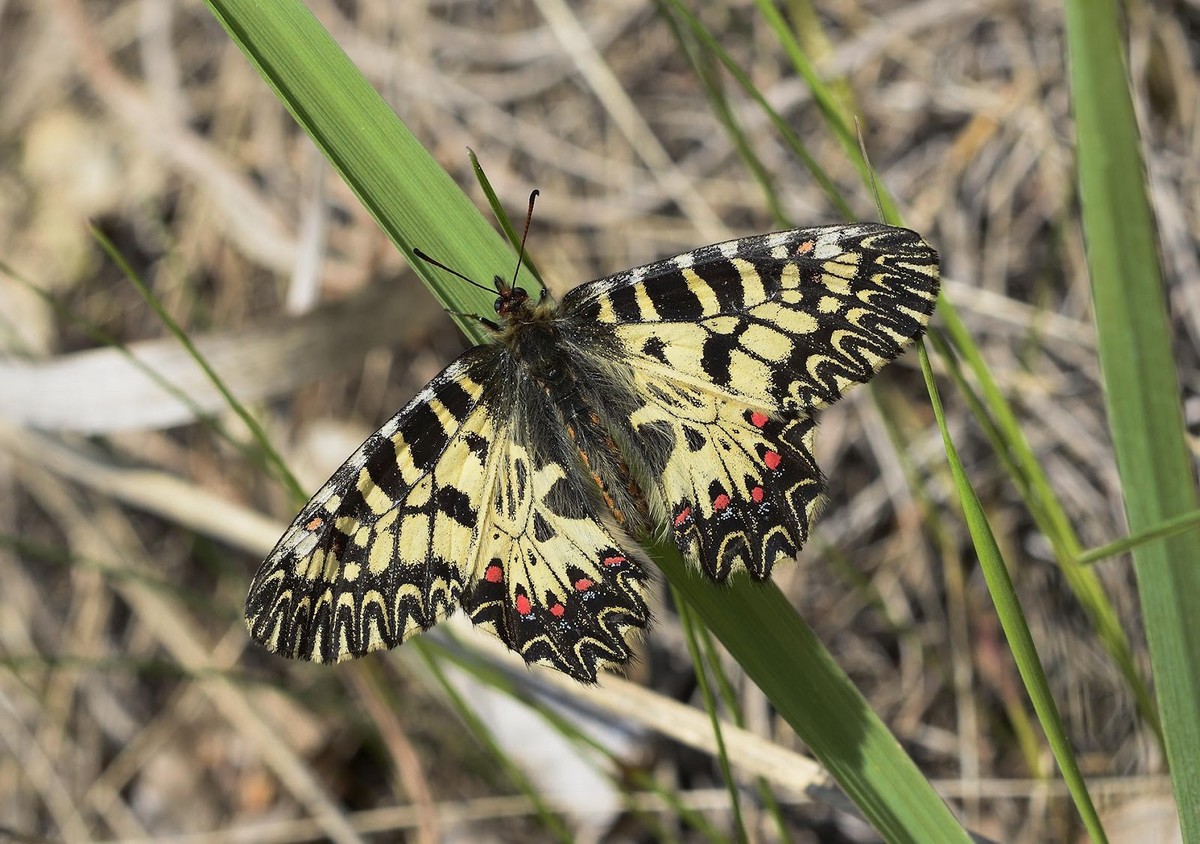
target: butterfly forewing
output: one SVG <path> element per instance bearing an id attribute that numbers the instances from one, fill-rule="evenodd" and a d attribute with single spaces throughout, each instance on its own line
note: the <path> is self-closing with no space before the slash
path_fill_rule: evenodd
<path id="1" fill-rule="evenodd" d="M 849 385 L 865 382 L 924 331 L 939 290 L 937 254 L 913 231 L 874 224 L 803 229 L 745 238 L 707 247 L 575 288 L 563 299 L 562 315 L 580 326 L 609 326 L 627 362 L 695 389 L 711 391 L 758 408 L 809 413 L 837 399 Z"/>
<path id="2" fill-rule="evenodd" d="M 328 663 L 398 644 L 462 605 L 474 622 L 526 658 L 590 683 L 600 667 L 628 662 L 631 635 L 649 622 L 643 596 L 646 558 L 638 543 L 665 526 L 681 553 L 718 581 L 741 569 L 760 581 L 805 543 L 824 483 L 812 454 L 813 414 L 874 374 L 922 333 L 938 296 L 938 255 L 913 231 L 864 224 L 794 230 L 722 243 L 582 285 L 568 293 L 560 307 L 526 305 L 521 291 L 501 291 L 503 320 L 494 343 L 476 347 L 448 367 L 348 460 L 302 511 L 255 577 L 247 603 L 247 622 L 254 637 L 273 652 Z"/>
<path id="3" fill-rule="evenodd" d="M 487 494 L 482 450 L 495 434 L 493 406 L 502 398 L 493 386 L 500 355 L 495 347 L 477 346 L 442 372 L 410 403 L 362 445 L 307 504 L 262 565 L 252 584 L 245 613 L 252 635 L 268 649 L 297 658 L 330 663 L 400 644 L 408 637 L 430 627 L 458 606 L 458 598 L 475 573 L 465 562 L 474 541 L 477 513 Z"/>

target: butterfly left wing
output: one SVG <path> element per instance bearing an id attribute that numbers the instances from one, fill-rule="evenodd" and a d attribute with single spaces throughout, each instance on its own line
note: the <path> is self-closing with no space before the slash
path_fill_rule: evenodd
<path id="1" fill-rule="evenodd" d="M 812 456 L 812 415 L 855 384 L 865 382 L 923 332 L 934 307 L 939 287 L 937 253 L 913 231 L 873 224 L 792 230 L 718 244 L 575 288 L 563 299 L 562 316 L 585 338 L 577 353 L 606 348 L 626 368 L 640 407 L 627 419 L 609 420 L 623 431 L 644 473 L 657 490 L 661 512 L 679 549 L 719 581 L 741 568 L 764 580 L 775 562 L 792 557 L 806 539 L 824 482 Z"/>
<path id="2" fill-rule="evenodd" d="M 328 664 L 394 646 L 429 628 L 462 604 L 476 624 L 497 636 L 528 661 L 549 664 L 581 680 L 594 682 L 598 666 L 629 660 L 628 634 L 648 622 L 641 586 L 644 575 L 634 543 L 596 517 L 589 491 L 569 468 L 573 454 L 556 440 L 534 442 L 530 414 L 548 414 L 548 408 L 526 408 L 521 402 L 545 401 L 544 395 L 520 392 L 520 379 L 497 345 L 474 347 L 436 377 L 412 402 L 365 442 L 306 505 L 254 577 L 246 604 L 246 621 L 252 636 L 270 651 Z"/>
<path id="3" fill-rule="evenodd" d="M 481 451 L 494 433 L 490 408 L 499 398 L 487 385 L 495 380 L 495 349 L 482 346 L 469 351 L 440 374 L 392 419 L 366 441 L 307 503 L 254 576 L 246 602 L 246 623 L 253 637 L 270 651 L 294 658 L 330 664 L 396 645 L 432 626 L 453 611 L 473 574 L 468 563 L 475 540 L 475 525 L 483 491 Z"/>

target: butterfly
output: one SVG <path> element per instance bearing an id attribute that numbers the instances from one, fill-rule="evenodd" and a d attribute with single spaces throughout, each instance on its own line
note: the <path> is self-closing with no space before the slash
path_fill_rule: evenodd
<path id="1" fill-rule="evenodd" d="M 282 655 L 330 664 L 399 644 L 460 608 L 530 663 L 551 666 L 583 682 L 595 682 L 599 668 L 628 663 L 632 637 L 650 622 L 644 593 L 650 561 L 640 542 L 664 532 L 684 556 L 718 582 L 741 570 L 762 582 L 778 562 L 793 559 L 806 540 L 825 482 L 813 456 L 814 414 L 875 373 L 923 334 L 939 291 L 939 255 L 916 232 L 875 223 L 794 229 L 716 244 L 576 286 L 555 305 L 544 291 L 536 298 L 496 277 L 496 321 L 486 321 L 493 337 L 453 361 L 349 458 L 301 511 L 252 579 L 245 618 L 254 640 Z"/>

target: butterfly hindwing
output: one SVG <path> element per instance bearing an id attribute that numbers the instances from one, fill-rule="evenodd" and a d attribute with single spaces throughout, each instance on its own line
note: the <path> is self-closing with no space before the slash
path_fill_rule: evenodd
<path id="1" fill-rule="evenodd" d="M 544 393 L 534 392 L 514 402 L 514 427 L 494 441 L 497 484 L 493 486 L 492 506 L 479 515 L 481 572 L 462 599 L 473 622 L 492 632 L 529 662 L 550 665 L 583 681 L 595 681 L 598 666 L 623 664 L 632 656 L 626 635 L 647 625 L 649 614 L 643 598 L 644 558 L 639 546 L 607 519 L 597 490 L 578 468 L 578 459 L 565 436 L 546 436 L 534 442 L 528 437 L 534 426 L 521 423 L 527 413 L 552 419 L 554 413 Z"/>
<path id="2" fill-rule="evenodd" d="M 631 420 L 635 432 L 648 425 L 667 426 L 678 446 L 665 461 L 656 490 L 664 498 L 668 528 L 683 557 L 696 561 L 709 576 L 722 582 L 735 570 L 746 569 L 755 580 L 767 580 L 775 562 L 793 559 L 808 537 L 810 521 L 823 495 L 824 481 L 811 452 L 814 421 L 807 416 L 785 422 L 712 394 L 689 390 L 663 380 L 641 383 L 650 401 Z"/>

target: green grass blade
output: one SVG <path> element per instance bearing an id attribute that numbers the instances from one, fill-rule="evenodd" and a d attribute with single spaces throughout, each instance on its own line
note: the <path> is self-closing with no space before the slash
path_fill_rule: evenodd
<path id="1" fill-rule="evenodd" d="M 795 70 L 806 82 L 831 131 L 842 146 L 846 156 L 855 167 L 864 183 L 870 185 L 876 177 L 859 144 L 858 138 L 839 98 L 821 78 L 795 35 L 793 30 L 775 4 L 767 0 L 755 0 L 756 6 L 784 48 Z M 900 213 L 889 193 L 878 186 L 875 193 L 882 219 L 890 222 L 900 220 Z"/>
<path id="2" fill-rule="evenodd" d="M 717 746 L 717 757 L 730 799 L 733 826 L 739 842 L 748 842 L 737 783 L 733 775 L 719 718 L 716 698 L 709 681 L 697 631 L 700 626 L 692 619 L 692 611 L 676 590 L 672 594 L 678 609 L 688 651 L 695 669 L 695 673 Z"/>
<path id="3" fill-rule="evenodd" d="M 187 333 L 169 314 L 141 277 L 136 273 L 113 243 L 99 230 L 92 228 L 92 235 L 125 276 L 134 286 L 143 299 L 201 369 L 246 426 L 266 458 L 293 497 L 303 500 L 305 496 L 298 482 L 282 458 L 272 446 L 269 439 L 257 420 L 242 403 L 237 400 L 223 380 L 200 352 Z"/>
<path id="4" fill-rule="evenodd" d="M 412 256 L 414 246 L 486 285 L 500 268 L 515 266 L 515 255 L 459 188 L 392 111 L 312 14 L 296 0 L 207 0 L 210 9 L 343 178 L 469 337 L 482 341 L 484 332 L 477 322 L 460 314 L 490 314 L 492 302 L 488 294 L 453 279 Z"/>
<path id="5" fill-rule="evenodd" d="M 518 234 L 510 221 L 503 205 L 486 175 L 485 171 L 473 150 L 468 150 L 469 157 L 473 171 L 492 211 L 493 217 L 497 222 L 515 253 L 521 249 L 522 234 Z M 523 267 L 533 276 L 541 289 L 546 288 L 541 276 L 527 250 L 520 256 Z"/>
<path id="6" fill-rule="evenodd" d="M 924 345 L 920 344 L 918 349 L 921 365 L 970 533 L 1009 645 L 1023 680 L 1081 818 L 1093 841 L 1100 843 L 1107 840 L 1066 734 L 1013 585 L 990 526 L 950 437 L 936 384 Z"/>
<path id="7" fill-rule="evenodd" d="M 1067 520 L 1054 518 L 1063 511 L 1038 468 L 1031 475 L 1033 483 L 1021 483 L 1031 510 L 1054 544 L 1068 580 L 1089 611 L 1115 661 L 1121 666 L 1150 720 L 1154 724 L 1152 708 L 1147 705 L 1149 697 L 1129 657 L 1128 641 L 1115 623 L 1115 615 L 1093 572 L 1076 564 L 1077 541 L 1053 541 L 1065 534 L 1074 539 Z M 1100 832 L 1096 816 L 1047 687 L 1022 615 L 1010 590 L 992 597 L 1005 616 L 1010 642 L 1028 664 L 1022 674 L 1065 775 L 1081 815 L 1094 835 Z M 853 136 L 837 99 L 816 73 L 779 13 L 766 2 L 757 4 L 818 102 L 829 128 L 864 175 L 864 181 L 871 182 L 869 166 L 852 140 Z M 1004 570 L 995 543 L 978 508 L 978 502 L 968 485 L 961 493 L 965 510 L 976 509 L 979 520 L 972 532 L 980 558 L 992 561 L 998 570 Z M 888 222 L 900 224 L 899 213 L 883 186 L 877 186 L 881 213 Z M 1032 456 L 1016 424 L 999 428 L 1015 440 L 1017 453 Z M 1000 404 L 1002 421 L 1016 419 L 998 391 L 989 397 Z M 943 314 L 959 325 L 957 315 L 943 297 L 940 303 Z M 968 349 L 977 354 L 973 341 L 962 331 L 955 336 Z M 1008 572 L 988 578 L 990 587 L 1002 588 Z M 700 40 L 708 44 L 697 24 L 688 20 Z M 1016 462 L 1006 461 L 1017 478 Z M 1034 488 L 1046 494 L 1041 499 L 1031 493 Z M 999 446 L 996 451 L 1006 458 L 1005 450 Z M 973 406 L 977 413 L 983 407 L 977 403 Z M 985 427 L 997 428 L 985 420 Z M 947 438 L 948 449 L 954 448 Z M 719 52 L 719 44 L 711 47 Z"/>
<path id="8" fill-rule="evenodd" d="M 1087 614 L 1103 646 L 1121 672 L 1135 699 L 1140 715 L 1162 741 L 1161 725 L 1151 692 L 1136 666 L 1129 638 L 1096 573 L 1080 560 L 1080 543 L 1034 452 L 973 342 L 962 342 L 967 330 L 955 312 L 943 308 L 942 315 L 946 329 L 980 386 L 979 393 L 968 383 L 952 350 L 940 331 L 932 330 L 928 336 L 999 459 L 1015 483 L 1037 525 L 1049 541 L 1068 585 Z"/>
<path id="9" fill-rule="evenodd" d="M 452 703 L 455 710 L 466 723 L 475 737 L 501 765 L 504 772 L 532 802 L 545 830 L 558 841 L 568 842 L 573 839 L 566 825 L 540 795 L 535 785 L 517 765 L 511 761 L 495 740 L 489 727 L 461 695 L 457 688 L 446 675 L 439 660 L 434 658 L 430 648 L 418 651 L 427 669 L 437 682 L 440 689 Z"/>
<path id="10" fill-rule="evenodd" d="M 970 840 L 948 808 L 778 588 L 771 583 L 753 584 L 745 576 L 734 578 L 733 586 L 716 584 L 680 559 L 676 552 L 655 553 L 656 560 L 691 608 L 695 610 L 884 838 L 892 842 L 966 841 Z"/>
<path id="11" fill-rule="evenodd" d="M 1134 663 L 1131 644 L 1112 605 L 1094 572 L 1082 567 L 1076 559 L 1082 548 L 1059 500 L 1018 423 L 1016 414 L 992 377 L 979 350 L 950 301 L 942 295 L 937 308 L 946 330 L 982 388 L 982 402 L 968 402 L 985 430 L 995 433 L 988 438 L 1014 479 L 1034 520 L 1049 540 L 1067 582 L 1097 631 L 1102 645 L 1122 673 L 1146 722 L 1161 736 L 1161 728 L 1150 690 Z M 830 130 L 877 196 L 883 220 L 896 226 L 905 224 L 885 185 L 875 180 L 846 118 L 842 96 L 816 74 L 803 49 L 780 14 L 768 3 L 757 4 L 799 73 L 806 80 L 825 117 Z M 740 74 L 733 60 L 696 18 L 679 11 L 679 0 L 659 0 L 675 9 L 705 48 L 710 49 L 770 116 L 803 163 L 820 179 L 825 178 L 817 163 L 810 157 L 786 125 L 781 125 L 745 73 Z"/>
<path id="12" fill-rule="evenodd" d="M 1159 539 L 1170 537 L 1200 528 L 1200 512 L 1191 512 L 1165 521 L 1154 527 L 1093 549 L 1079 555 L 1078 561 L 1081 565 L 1094 563 L 1129 551 L 1135 548 Z"/>
<path id="13" fill-rule="evenodd" d="M 679 0 L 657 0 L 664 15 L 676 15 L 690 30 L 700 44 L 718 59 L 747 95 L 752 98 L 771 122 L 782 140 L 805 166 L 832 204 L 845 219 L 854 219 L 853 213 L 837 186 L 825 172 L 784 118 L 772 107 L 754 83 L 750 76 L 723 48 L 717 39 L 689 9 Z"/>
<path id="14" fill-rule="evenodd" d="M 739 157 L 761 190 L 770 218 L 780 227 L 791 227 L 772 173 L 759 156 L 750 138 L 750 133 L 744 130 L 736 115 L 723 84 L 716 57 L 700 48 L 694 36 L 684 28 L 681 21 L 660 4 L 661 14 L 681 54 L 685 56 L 692 67 L 697 80 L 703 87 L 714 116 L 726 130 Z"/>
<path id="15" fill-rule="evenodd" d="M 746 729 L 746 725 L 737 693 L 727 674 L 715 641 L 710 631 L 700 623 L 694 626 L 705 663 L 723 703 L 733 723 L 740 728 Z M 788 827 L 782 810 L 769 782 L 761 776 L 756 779 L 756 786 L 759 799 L 765 812 L 769 814 L 774 822 L 780 839 L 785 841 L 789 836 Z M 678 606 L 682 598 L 676 590 L 673 595 Z"/>
<path id="16" fill-rule="evenodd" d="M 1103 646 L 1122 673 L 1147 723 L 1161 736 L 1160 722 L 1148 687 L 1133 661 L 1132 647 L 1115 610 L 1095 573 L 1079 565 L 1077 558 L 1081 548 L 1075 532 L 1040 463 L 1017 422 L 1016 414 L 992 377 L 981 354 L 951 303 L 942 295 L 938 308 L 941 320 L 981 386 L 984 401 L 971 407 L 985 429 L 994 428 L 998 436 L 990 438 L 997 455 L 1007 464 L 1034 520 L 1049 540 L 1068 584 L 1093 624 Z M 848 157 L 858 165 L 861 157 L 839 104 L 839 98 L 812 68 L 800 46 L 778 12 L 762 1 L 758 3 L 801 75 L 806 79 L 835 137 L 840 140 Z M 884 185 L 876 184 L 884 220 L 895 225 L 904 224 Z M 871 172 L 861 170 L 867 182 Z"/>
<path id="17" fill-rule="evenodd" d="M 1076 121 L 1078 173 L 1105 398 L 1131 532 L 1140 533 L 1197 508 L 1196 486 L 1185 438 L 1153 217 L 1147 195 L 1137 127 L 1127 80 L 1116 3 L 1100 0 L 1066 0 L 1069 73 Z M 1200 665 L 1200 618 L 1193 608 L 1200 595 L 1200 537 L 1192 531 L 1133 549 L 1142 610 L 1165 734 L 1167 754 L 1185 842 L 1200 842 Z"/>
<path id="18" fill-rule="evenodd" d="M 1100 641 L 1122 673 L 1147 723 L 1161 736 L 1160 724 L 1148 686 L 1134 663 L 1131 644 L 1096 574 L 1077 563 L 1081 546 L 1059 500 L 1018 423 L 1010 404 L 996 385 L 978 349 L 951 303 L 942 295 L 937 311 L 981 386 L 984 402 L 971 406 L 984 428 L 994 428 L 999 436 L 990 438 L 997 454 L 1007 466 L 1037 524 L 1051 544 L 1064 576 L 1097 631 Z M 814 69 L 780 13 L 763 0 L 755 0 L 818 103 L 833 135 L 840 141 L 847 156 L 859 169 L 865 183 L 874 183 L 884 221 L 896 225 L 904 224 L 885 186 L 872 180 L 870 168 L 857 146 L 838 97 Z M 990 419 L 982 415 L 984 408 Z"/>

